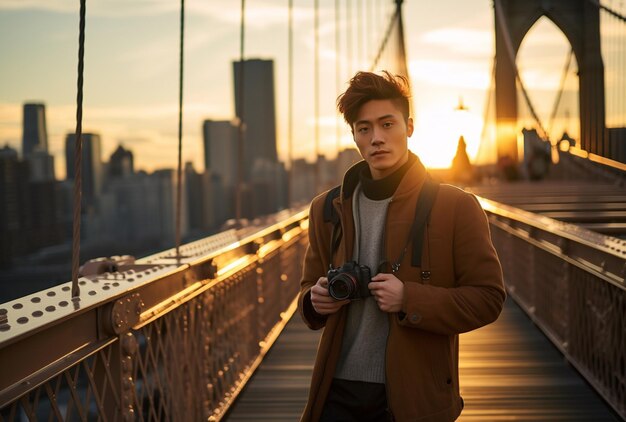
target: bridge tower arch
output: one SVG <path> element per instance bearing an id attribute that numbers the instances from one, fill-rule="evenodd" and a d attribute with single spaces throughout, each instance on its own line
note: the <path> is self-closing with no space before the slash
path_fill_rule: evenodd
<path id="1" fill-rule="evenodd" d="M 604 135 L 605 121 L 604 66 L 601 53 L 599 7 L 588 0 L 494 0 L 496 43 L 496 69 L 495 82 L 498 160 L 517 160 L 517 134 L 515 130 L 517 122 L 517 103 L 515 58 L 525 36 L 538 19 L 544 16 L 551 20 L 563 33 L 571 45 L 578 64 L 580 125 L 580 147 L 584 150 L 600 155 L 605 155 Z"/>

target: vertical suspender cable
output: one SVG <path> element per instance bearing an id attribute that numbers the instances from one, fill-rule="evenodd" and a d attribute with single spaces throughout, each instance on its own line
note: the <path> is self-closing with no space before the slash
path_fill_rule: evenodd
<path id="1" fill-rule="evenodd" d="M 620 112 L 622 116 L 622 121 L 618 123 L 623 127 L 626 126 L 626 118 L 624 117 L 626 114 L 626 46 L 626 25 L 623 21 L 621 27 L 620 25 L 619 43 L 618 47 L 620 60 L 619 71 L 618 75 L 623 75 L 619 77 L 618 86 L 619 92 L 625 93 L 619 96 L 620 101 L 619 106 Z M 624 12 L 624 2 L 620 0 L 620 11 Z M 626 143 L 626 138 L 620 141 L 622 144 Z"/>
<path id="2" fill-rule="evenodd" d="M 404 32 L 402 14 L 402 8 L 403 0 L 396 0 L 397 10 L 396 12 L 398 29 L 398 40 L 399 56 L 400 62 L 398 66 L 399 69 L 405 77 L 409 80 L 409 75 L 406 57 L 406 49 L 404 39 Z M 412 100 L 410 101 L 411 109 L 411 113 L 413 112 L 412 107 Z"/>
<path id="3" fill-rule="evenodd" d="M 351 4 L 351 0 L 346 0 L 346 24 L 347 44 L 346 55 L 348 63 L 347 69 L 349 78 L 351 77 L 354 71 L 354 63 L 353 59 L 354 55 L 354 51 L 352 47 L 352 27 Z"/>
<path id="4" fill-rule="evenodd" d="M 177 175 L 176 212 L 176 257 L 180 259 L 181 227 L 181 216 L 182 184 L 182 129 L 183 107 L 183 70 L 184 48 L 184 25 L 185 7 L 184 0 L 181 0 L 180 19 L 179 61 L 179 96 L 178 100 L 179 104 L 178 123 L 178 152 Z"/>
<path id="5" fill-rule="evenodd" d="M 335 0 L 335 45 L 336 67 L 335 71 L 336 73 L 336 95 L 339 95 L 341 84 L 341 65 L 340 61 L 341 57 L 340 52 L 340 0 Z M 341 140 L 340 119 L 337 114 L 335 119 L 336 123 L 336 147 L 337 157 L 339 157 L 340 150 L 341 146 Z"/>
<path id="6" fill-rule="evenodd" d="M 476 155 L 476 160 L 483 159 L 488 152 L 485 149 L 488 147 L 486 138 L 489 130 L 489 126 L 492 121 L 490 114 L 492 101 L 493 92 L 495 84 L 495 75 L 496 61 L 497 57 L 494 55 L 492 62 L 490 84 L 486 96 L 485 105 L 483 111 L 483 127 L 481 132 L 478 151 Z"/>
<path id="7" fill-rule="evenodd" d="M 294 170 L 293 165 L 293 0 L 289 0 L 288 5 L 288 156 L 290 171 L 289 169 L 287 184 L 287 207 L 290 208 L 292 201 L 293 177 Z"/>
<path id="8" fill-rule="evenodd" d="M 569 72 L 573 56 L 573 48 L 570 48 L 563 70 L 559 86 L 553 107 L 548 123 L 547 132 L 549 137 L 551 133 L 553 126 L 555 122 L 563 93 L 565 89 L 565 86 Z"/>
<path id="9" fill-rule="evenodd" d="M 319 15 L 319 0 L 314 0 L 314 56 L 315 54 L 314 63 L 314 97 L 315 119 L 315 180 L 314 184 L 315 188 L 315 194 L 319 193 L 320 185 L 320 165 L 319 160 L 320 156 L 319 154 L 320 150 L 319 117 Z"/>
<path id="10" fill-rule="evenodd" d="M 356 41 L 357 62 L 356 60 L 357 66 L 357 70 L 361 70 L 363 65 L 362 66 L 363 60 L 363 39 L 362 34 L 363 30 L 362 19 L 361 20 L 362 14 L 362 7 L 361 9 L 362 0 L 358 0 L 356 3 L 355 13 L 356 15 Z"/>
<path id="11" fill-rule="evenodd" d="M 372 38 L 375 36 L 373 28 L 375 29 L 373 16 L 372 12 L 373 8 L 372 4 L 372 0 L 367 0 L 366 5 L 366 36 L 367 34 L 366 43 L 366 56 L 371 51 L 371 46 L 373 45 Z M 366 59 L 366 61 L 370 59 L 372 57 L 366 57 Z"/>
<path id="12" fill-rule="evenodd" d="M 80 234 L 81 212 L 82 188 L 82 114 L 83 92 L 84 54 L 85 25 L 86 5 L 86 0 L 81 0 L 80 5 L 79 40 L 78 63 L 77 96 L 76 127 L 75 140 L 74 169 L 74 196 L 72 260 L 72 283 L 71 294 L 72 298 L 79 298 L 80 292 L 78 282 L 78 278 L 80 254 Z"/>
<path id="13" fill-rule="evenodd" d="M 239 82 L 239 88 L 238 99 L 239 104 L 238 117 L 239 117 L 238 124 L 237 155 L 237 166 L 238 170 L 237 175 L 236 202 L 236 219 L 238 227 L 241 227 L 242 210 L 243 178 L 243 168 L 244 164 L 243 143 L 244 117 L 244 70 L 245 66 L 244 62 L 245 20 L 245 0 L 241 0 L 240 42 L 240 53 Z"/>
<path id="14" fill-rule="evenodd" d="M 622 24 L 618 26 L 617 42 L 618 56 L 618 70 L 617 74 L 620 75 L 617 84 L 617 91 L 622 93 L 618 98 L 618 107 L 620 114 L 622 117 L 621 121 L 617 122 L 619 126 L 624 127 L 626 126 L 626 101 L 626 25 L 622 20 Z M 624 13 L 624 2 L 620 0 L 619 8 L 620 12 Z M 623 145 L 626 143 L 626 139 L 622 139 L 618 141 Z"/>
<path id="15" fill-rule="evenodd" d="M 387 44 L 391 36 L 394 27 L 400 19 L 400 15 L 399 14 L 401 9 L 399 5 L 396 5 L 396 11 L 390 17 L 384 36 L 378 48 L 378 50 L 373 60 L 369 69 L 370 72 L 374 72 L 380 61 L 384 52 L 385 52 Z M 401 42 L 400 48 L 401 50 L 400 54 L 403 54 L 404 49 L 403 45 L 403 41 L 399 41 Z"/>

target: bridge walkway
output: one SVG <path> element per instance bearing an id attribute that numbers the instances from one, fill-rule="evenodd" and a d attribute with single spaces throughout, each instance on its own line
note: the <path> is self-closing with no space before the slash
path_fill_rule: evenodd
<path id="1" fill-rule="evenodd" d="M 494 324 L 460 336 L 460 373 L 461 393 L 465 401 L 465 407 L 459 422 L 511 421 L 619 421 L 610 408 L 571 366 L 510 297 L 500 317 Z M 297 421 L 305 404 L 319 333 L 308 329 L 296 313 L 226 417 L 227 422 L 254 421 Z"/>

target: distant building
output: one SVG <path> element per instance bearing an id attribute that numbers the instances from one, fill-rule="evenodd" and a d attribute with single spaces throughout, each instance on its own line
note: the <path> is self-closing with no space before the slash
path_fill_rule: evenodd
<path id="1" fill-rule="evenodd" d="M 242 205 L 243 216 L 250 219 L 260 216 L 274 213 L 287 206 L 286 184 L 287 174 L 283 164 L 278 162 L 270 162 L 266 160 L 257 160 L 251 172 L 251 181 L 247 183 Z"/>
<path id="2" fill-rule="evenodd" d="M 37 149 L 48 153 L 48 140 L 45 113 L 45 105 L 41 103 L 27 103 L 23 105 L 23 109 L 22 156 L 26 158 Z"/>
<path id="3" fill-rule="evenodd" d="M 198 233 L 202 233 L 204 226 L 204 221 L 205 213 L 203 207 L 203 202 L 202 175 L 196 172 L 191 162 L 187 162 L 184 167 L 185 193 L 187 205 L 187 214 L 189 229 Z"/>
<path id="4" fill-rule="evenodd" d="M 97 201 L 102 191 L 103 175 L 103 166 L 101 156 L 101 142 L 99 134 L 85 133 L 82 136 L 82 190 L 83 200 L 82 202 L 85 206 L 93 208 L 97 205 Z M 65 148 L 66 156 L 66 163 L 67 179 L 74 179 L 75 173 L 75 148 L 76 138 L 75 134 L 67 134 Z"/>
<path id="5" fill-rule="evenodd" d="M 308 163 L 304 158 L 293 160 L 291 169 L 292 175 L 292 183 L 291 187 L 292 199 L 292 205 L 304 204 L 310 202 L 315 193 L 315 165 L 312 163 Z"/>
<path id="6" fill-rule="evenodd" d="M 341 182 L 346 171 L 353 165 L 358 162 L 362 160 L 362 158 L 359 152 L 356 148 L 347 148 L 340 151 L 336 160 L 337 162 L 336 167 L 337 171 L 336 175 L 337 179 L 337 183 Z"/>
<path id="7" fill-rule="evenodd" d="M 113 240 L 127 249 L 144 250 L 157 250 L 174 246 L 176 229 L 176 172 L 170 169 L 158 170 L 151 174 L 139 172 L 125 178 L 114 178 L 109 181 L 107 191 L 101 199 L 99 231 L 101 237 L 114 236 Z M 188 230 L 188 224 L 186 195 L 183 195 L 181 205 L 181 236 L 185 236 Z M 183 192 L 186 187 L 183 183 Z"/>
<path id="8" fill-rule="evenodd" d="M 29 156 L 25 158 L 29 165 L 29 176 L 31 181 L 36 182 L 49 182 L 55 180 L 55 172 L 54 157 L 47 152 L 42 150 L 36 149 Z"/>
<path id="9" fill-rule="evenodd" d="M 48 153 L 48 139 L 45 112 L 45 105 L 40 103 L 26 103 L 23 107 L 23 118 L 22 149 L 24 161 L 28 161 L 30 170 L 29 179 L 34 182 L 47 182 L 55 180 L 54 163 L 54 157 Z"/>
<path id="10" fill-rule="evenodd" d="M 22 177 L 27 173 L 27 169 L 18 159 L 17 151 L 7 146 L 0 150 L 0 268 L 6 268 L 10 266 L 13 258 L 18 252 L 20 248 L 19 239 L 21 202 L 20 192 L 24 190 L 27 177 Z"/>
<path id="11" fill-rule="evenodd" d="M 274 69 L 272 60 L 250 59 L 242 62 L 238 61 L 233 63 L 235 95 L 235 107 L 236 117 L 244 123 L 243 141 L 244 171 L 244 177 L 246 181 L 250 181 L 252 171 L 256 160 L 263 160 L 269 163 L 277 163 L 274 79 Z M 243 71 L 243 78 L 240 77 Z"/>
<path id="12" fill-rule="evenodd" d="M 30 170 L 28 161 L 23 161 L 18 159 L 17 151 L 7 147 L 0 149 L 0 268 L 10 267 L 14 258 L 60 242 L 62 238 L 62 228 L 57 212 L 57 184 L 52 180 L 34 182 L 29 178 Z"/>
<path id="13" fill-rule="evenodd" d="M 110 178 L 121 177 L 126 177 L 132 175 L 134 172 L 134 162 L 133 153 L 129 150 L 125 149 L 122 145 L 119 145 L 117 149 L 113 152 L 109 160 L 108 169 L 108 175 Z"/>
<path id="14" fill-rule="evenodd" d="M 218 174 L 206 170 L 202 177 L 203 218 L 205 231 L 212 233 L 220 231 L 220 229 L 227 220 L 235 218 L 235 203 L 236 187 L 232 186 L 228 187 L 223 184 L 221 178 Z"/>
<path id="15" fill-rule="evenodd" d="M 205 170 L 219 176 L 222 182 L 226 186 L 235 186 L 237 183 L 237 177 L 238 169 L 237 160 L 238 156 L 237 145 L 238 128 L 230 121 L 221 121 L 205 120 L 203 123 L 203 132 L 204 158 Z"/>

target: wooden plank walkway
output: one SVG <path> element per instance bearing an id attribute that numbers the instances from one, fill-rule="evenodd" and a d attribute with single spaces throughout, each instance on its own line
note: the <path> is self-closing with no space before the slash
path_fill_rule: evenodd
<path id="1" fill-rule="evenodd" d="M 465 408 L 459 422 L 516 421 L 619 421 L 609 407 L 565 360 L 517 305 L 509 298 L 498 321 L 481 329 L 461 336 L 460 361 L 461 393 L 465 401 Z M 319 332 L 309 331 L 296 313 L 225 419 L 230 422 L 245 421 L 298 421 L 306 400 Z"/>
<path id="2" fill-rule="evenodd" d="M 578 225 L 603 234 L 626 239 L 626 188 L 617 184 L 600 184 L 578 180 L 560 181 L 543 181 L 539 183 L 522 181 L 508 183 L 476 185 L 467 189 L 480 196 L 532 212 L 544 215 L 551 218 Z"/>

